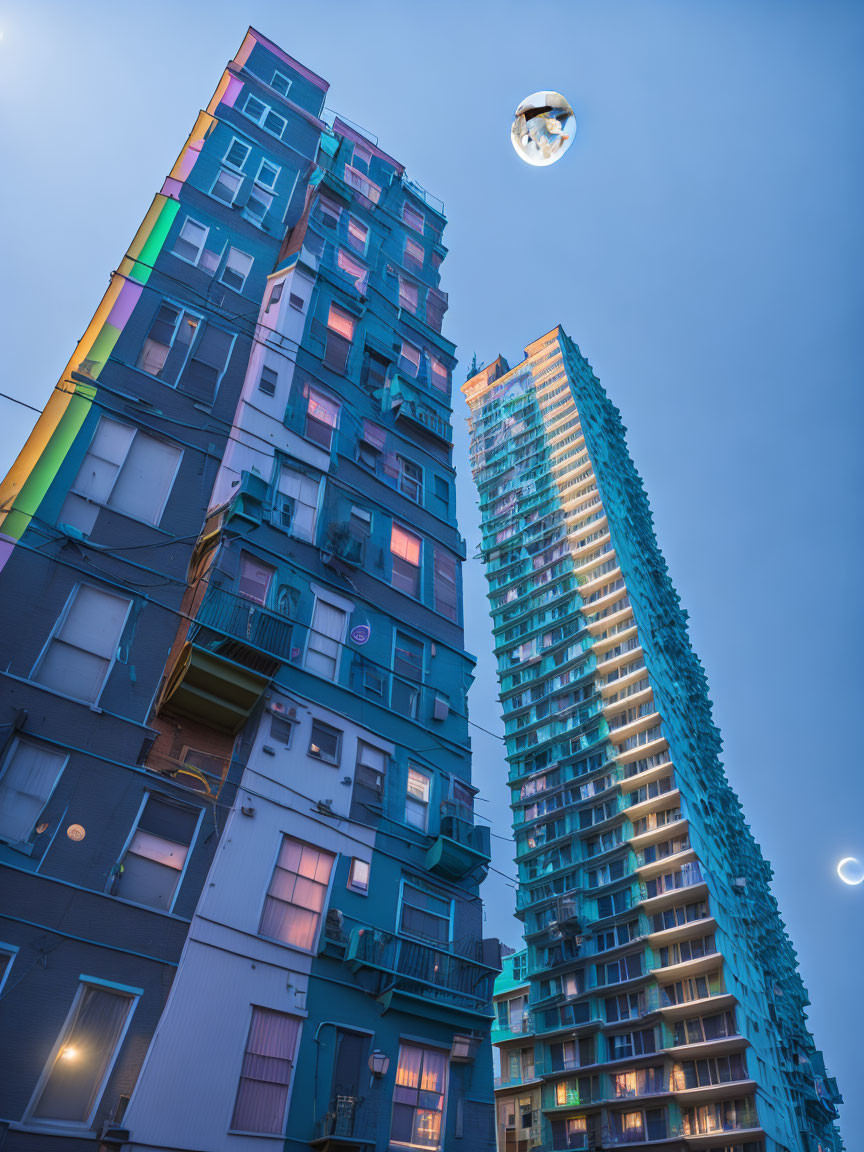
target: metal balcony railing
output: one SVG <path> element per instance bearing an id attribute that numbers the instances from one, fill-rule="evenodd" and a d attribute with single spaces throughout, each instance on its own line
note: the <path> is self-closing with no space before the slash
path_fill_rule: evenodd
<path id="1" fill-rule="evenodd" d="M 422 942 L 377 929 L 356 927 L 351 931 L 346 959 L 352 966 L 378 969 L 423 987 L 416 990 L 434 999 L 458 1003 L 474 1011 L 485 1011 L 490 1007 L 493 981 L 498 972 L 484 964 Z"/>
<path id="2" fill-rule="evenodd" d="M 224 589 L 210 586 L 197 612 L 195 624 L 190 627 L 190 640 L 194 640 L 202 628 L 209 628 L 282 660 L 289 660 L 291 655 L 292 624 L 282 616 L 265 608 L 253 601 Z"/>

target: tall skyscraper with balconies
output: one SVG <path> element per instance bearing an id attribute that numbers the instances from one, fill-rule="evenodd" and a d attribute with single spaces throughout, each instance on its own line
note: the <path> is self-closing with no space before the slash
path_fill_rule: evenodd
<path id="1" fill-rule="evenodd" d="M 474 661 L 464 650 L 460 569 L 465 547 L 456 527 L 450 420 L 454 347 L 442 335 L 443 210 L 375 141 L 324 110 L 327 82 L 250 28 L 111 280 L 107 294 L 2 489 L 0 849 L 0 1028 L 7 1072 L 0 1084 L 1 1141 L 8 1152 L 79 1148 L 258 1152 L 265 1148 L 491 1150 L 494 1146 L 489 1004 L 499 945 L 483 938 L 478 885 L 489 860 L 489 831 L 474 822 L 466 698 Z"/>
<path id="2" fill-rule="evenodd" d="M 527 955 L 516 980 L 509 967 L 496 988 L 496 1041 L 500 1055 L 499 1150 L 632 1148 L 700 1149 L 712 1152 L 836 1152 L 842 1145 L 835 1126 L 837 1090 L 805 1025 L 806 994 L 769 883 L 771 875 L 724 774 L 703 671 L 689 644 L 685 619 L 654 536 L 647 499 L 627 449 L 621 420 L 578 348 L 559 326 L 527 347 L 525 360 L 512 369 L 501 357 L 469 379 L 463 388 L 471 409 L 472 463 L 481 498 L 483 541 L 503 705 L 519 882 L 517 913 L 523 920 Z"/>

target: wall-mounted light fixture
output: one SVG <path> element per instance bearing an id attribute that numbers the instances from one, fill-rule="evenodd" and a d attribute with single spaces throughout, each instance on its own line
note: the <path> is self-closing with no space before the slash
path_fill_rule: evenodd
<path id="1" fill-rule="evenodd" d="M 377 1049 L 372 1051 L 369 1057 L 368 1063 L 372 1076 L 379 1079 L 385 1077 L 389 1069 L 390 1061 L 390 1056 Z"/>

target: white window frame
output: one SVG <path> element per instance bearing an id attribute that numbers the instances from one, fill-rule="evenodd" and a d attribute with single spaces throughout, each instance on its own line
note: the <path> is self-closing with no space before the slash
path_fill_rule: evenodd
<path id="1" fill-rule="evenodd" d="M 123 1045 L 137 1005 L 143 994 L 143 990 L 80 974 L 78 987 L 57 1038 L 23 1116 L 23 1122 L 46 1129 L 66 1128 L 86 1131 L 91 1128 Z M 128 999 L 129 1003 L 125 1019 L 104 1075 L 94 1095 L 94 1104 L 85 1121 L 58 1120 L 54 1122 L 33 1115 L 64 1043 L 64 1039 L 75 1016 L 86 986 L 111 991 Z"/>
<path id="2" fill-rule="evenodd" d="M 33 834 L 42 814 L 48 805 L 67 766 L 70 758 L 68 752 L 63 757 L 52 786 L 43 804 L 25 837 L 17 841 L 10 841 L 0 834 L 0 843 L 6 843 L 14 846 L 31 844 Z M 39 742 L 17 735 L 10 744 L 0 766 L 0 785 L 5 777 L 13 761 L 17 748 L 23 744 L 38 746 Z M 0 991 L 5 980 L 5 976 L 0 978 Z M 0 953 L 6 946 L 0 943 Z"/>
<path id="3" fill-rule="evenodd" d="M 256 183 L 250 192 L 243 210 L 243 217 L 257 227 L 263 228 L 266 220 L 271 211 L 275 198 L 274 193 L 263 186 Z M 254 213 L 250 208 L 250 202 L 256 195 L 261 203 L 267 200 L 263 214 L 259 215 Z"/>
<path id="4" fill-rule="evenodd" d="M 433 778 L 432 773 L 414 762 L 409 762 L 405 778 L 406 782 L 405 803 L 403 814 L 403 822 L 409 827 L 424 834 L 430 834 L 430 817 L 432 805 Z M 426 800 L 425 819 L 423 827 L 413 823 L 408 818 L 408 801 L 414 799 L 409 792 L 409 786 L 410 775 L 412 771 L 426 779 L 428 787 L 428 799 Z M 401 889 L 400 891 L 400 916 L 401 914 Z M 452 927 L 452 907 L 451 909 L 451 929 Z M 401 922 L 397 918 L 397 924 Z M 414 802 L 420 804 L 419 800 Z"/>
<path id="5" fill-rule="evenodd" d="M 359 857 L 352 857 L 349 864 L 349 875 L 347 884 L 347 888 L 365 897 L 369 895 L 369 891 L 371 878 L 371 862 Z M 355 866 L 358 864 L 366 869 L 366 879 L 365 884 L 359 883 L 355 880 Z"/>
<path id="6" fill-rule="evenodd" d="M 344 653 L 350 618 L 355 606 L 352 602 L 342 598 L 319 586 L 312 584 L 311 588 L 314 598 L 308 626 L 306 630 L 306 638 L 303 650 L 302 666 L 304 670 L 323 679 L 320 674 L 311 669 L 307 668 L 307 659 L 312 631 L 312 624 L 315 618 L 315 610 L 319 601 L 323 602 L 344 613 L 344 620 L 341 640 L 337 642 L 338 646 L 334 676 L 331 683 L 338 684 L 341 667 L 341 663 Z"/>
<path id="7" fill-rule="evenodd" d="M 194 849 L 204 816 L 204 810 L 203 805 L 200 810 L 182 867 L 179 871 L 173 895 L 169 906 L 166 911 L 172 913 L 183 883 L 192 853 Z M 148 800 L 151 795 L 157 799 L 163 799 L 166 803 L 170 803 L 170 798 L 164 796 L 158 791 L 146 790 L 138 809 L 132 826 L 116 862 L 117 865 L 122 865 L 139 825 L 140 819 L 146 807 Z M 144 904 L 130 900 L 126 897 L 120 895 L 114 898 L 125 901 L 137 907 L 149 908 L 158 912 L 163 910 L 154 905 Z M 194 805 L 182 805 L 190 809 L 194 809 Z M 113 877 L 109 875 L 108 885 L 110 886 Z"/>
<path id="8" fill-rule="evenodd" d="M 330 906 L 330 902 L 339 858 L 338 852 L 320 845 L 313 844 L 292 832 L 281 828 L 279 832 L 275 852 L 272 857 L 264 894 L 259 906 L 255 934 L 261 940 L 268 941 L 302 954 L 312 956 L 316 955 Z M 270 896 L 270 892 L 283 845 L 286 838 L 301 846 L 314 848 L 332 857 L 332 863 L 314 940 L 308 950 L 297 945 L 262 933 L 261 927 L 267 900 Z M 290 901 L 281 901 L 293 907 L 303 907 Z M 278 900 L 282 898 L 273 897 Z"/>
<path id="9" fill-rule="evenodd" d="M 244 291 L 248 278 L 251 273 L 254 266 L 254 257 L 238 248 L 230 244 L 224 258 L 222 270 L 219 277 L 220 282 L 224 284 L 231 290 L 239 294 Z M 229 262 L 232 252 L 236 252 L 240 255 L 250 260 L 249 267 L 243 276 L 241 285 L 237 287 L 229 283 L 225 279 L 225 272 L 229 270 Z M 232 269 L 230 270 L 236 274 L 236 270 Z"/>
<path id="10" fill-rule="evenodd" d="M 243 182 L 243 175 L 235 169 L 228 168 L 224 169 L 220 167 L 212 183 L 209 194 L 211 197 L 228 206 L 233 206 L 242 188 Z M 215 187 L 223 175 L 236 178 L 238 179 L 238 184 L 229 201 L 220 197 L 215 195 Z"/>
<path id="11" fill-rule="evenodd" d="M 245 174 L 245 164 L 249 158 L 252 152 L 252 145 L 246 141 L 234 135 L 222 159 L 221 163 L 236 172 Z M 240 145 L 247 149 L 246 154 L 241 165 L 237 165 L 227 159 L 228 155 L 233 147 L 235 143 Z"/>
<path id="12" fill-rule="evenodd" d="M 313 476 L 296 466 L 284 457 L 278 457 L 274 473 L 274 492 L 272 501 L 274 512 L 274 524 L 293 538 L 314 544 L 317 538 L 319 518 L 322 506 L 325 487 L 323 474 Z M 316 485 L 317 491 L 312 524 L 309 536 L 299 535 L 294 529 L 294 517 L 290 528 L 285 527 L 282 516 L 282 498 L 292 499 L 281 490 L 282 475 L 285 470 Z"/>
<path id="13" fill-rule="evenodd" d="M 73 587 L 49 635 L 32 668 L 29 679 L 33 682 L 39 684 L 47 691 L 54 692 L 70 699 L 78 700 L 96 708 L 117 660 L 117 651 L 128 621 L 134 598 L 120 595 L 114 591 L 108 592 L 98 585 L 83 581 L 77 581 Z M 73 696 L 69 693 L 61 692 L 47 685 L 43 685 L 35 678 L 50 647 L 66 620 L 80 588 L 87 587 L 120 600 L 127 599 L 127 608 L 114 651 L 98 690 L 92 700 Z"/>
<path id="14" fill-rule="evenodd" d="M 277 139 L 281 139 L 289 121 L 268 104 L 253 93 L 249 92 L 244 103 L 241 113 L 267 133 Z M 257 119 L 246 110 L 250 100 L 254 100 L 263 106 L 263 111 Z M 265 122 L 270 114 L 282 121 L 282 127 L 278 133 L 267 127 Z"/>
<path id="15" fill-rule="evenodd" d="M 270 85 L 279 95 L 286 96 L 290 90 L 293 83 L 293 80 L 283 73 L 276 69 L 271 80 Z M 285 81 L 287 85 L 283 93 L 274 83 L 277 77 L 278 77 Z"/>
<path id="16" fill-rule="evenodd" d="M 198 254 L 193 261 L 176 250 L 176 246 L 172 246 L 171 252 L 174 256 L 191 265 L 197 267 L 206 248 L 207 242 L 209 238 L 210 227 L 204 224 L 187 213 L 175 238 L 175 245 L 178 239 L 184 239 L 183 234 L 183 230 L 189 222 L 204 230 L 204 234 Z"/>
<path id="17" fill-rule="evenodd" d="M 134 425 L 130 425 L 111 416 L 103 415 L 96 424 L 84 457 L 69 492 L 81 499 L 100 508 L 107 508 L 136 522 L 158 527 L 162 519 L 183 461 L 184 451 L 179 445 Z M 154 520 L 145 520 L 111 503 L 110 499 L 136 438 L 139 434 L 176 449 L 179 453 L 174 471 L 167 486 L 165 497 Z M 134 434 L 118 467 L 106 502 L 100 502 L 79 491 L 75 486 L 102 422 L 106 420 L 133 429 Z M 189 357 L 189 352 L 178 377 L 178 383 Z M 190 349 L 198 339 L 197 334 L 190 344 Z"/>
<path id="18" fill-rule="evenodd" d="M 253 182 L 258 185 L 263 189 L 271 193 L 275 193 L 275 187 L 282 170 L 281 166 L 276 164 L 266 156 L 261 158 L 256 175 Z M 265 164 L 268 165 L 275 170 L 275 174 L 273 178 L 272 183 L 268 184 L 261 179 L 261 171 Z"/>

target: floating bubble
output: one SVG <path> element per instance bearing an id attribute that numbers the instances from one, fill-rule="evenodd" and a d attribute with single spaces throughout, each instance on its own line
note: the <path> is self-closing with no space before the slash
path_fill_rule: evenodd
<path id="1" fill-rule="evenodd" d="M 847 885 L 858 885 L 864 882 L 864 865 L 857 859 L 853 857 L 846 857 L 837 864 L 837 873 L 840 879 Z"/>
<path id="2" fill-rule="evenodd" d="M 576 125 L 574 112 L 565 98 L 558 92 L 536 92 L 524 99 L 517 108 L 511 128 L 511 139 L 514 148 L 521 158 L 531 165 L 546 166 L 558 160 L 570 146 L 575 135 Z"/>

